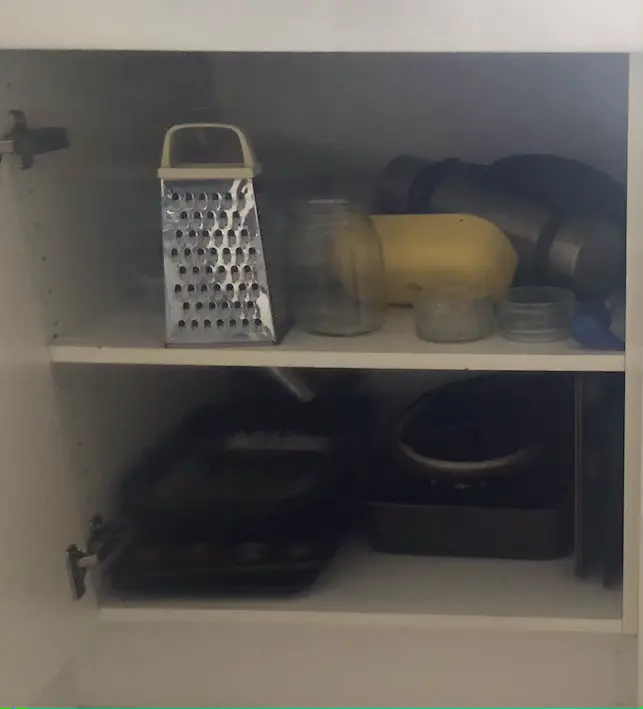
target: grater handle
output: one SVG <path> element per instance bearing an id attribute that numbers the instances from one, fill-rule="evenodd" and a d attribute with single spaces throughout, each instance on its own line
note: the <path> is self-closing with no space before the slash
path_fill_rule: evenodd
<path id="1" fill-rule="evenodd" d="M 195 123 L 191 124 L 182 124 L 171 127 L 167 132 L 164 140 L 160 168 L 157 175 L 162 179 L 180 178 L 185 179 L 206 177 L 210 179 L 244 177 L 252 178 L 260 172 L 261 168 L 244 133 L 235 125 L 216 123 Z M 172 151 L 173 141 L 179 132 L 204 129 L 211 130 L 226 130 L 234 132 L 239 142 L 243 162 L 232 164 L 182 164 L 172 165 Z"/>

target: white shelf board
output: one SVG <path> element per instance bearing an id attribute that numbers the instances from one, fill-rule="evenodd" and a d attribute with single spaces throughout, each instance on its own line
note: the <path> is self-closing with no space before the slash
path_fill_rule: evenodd
<path id="1" fill-rule="evenodd" d="M 401 556 L 375 553 L 362 542 L 352 542 L 345 547 L 309 592 L 283 599 L 185 600 L 126 601 L 108 596 L 101 611 L 103 619 L 127 621 L 160 621 L 171 620 L 204 622 L 222 620 L 297 622 L 334 624 L 419 625 L 446 627 L 584 631 L 614 633 L 622 632 L 621 590 L 605 590 L 599 581 L 580 580 L 574 576 L 572 559 L 545 561 L 528 561 Z"/>
<path id="2" fill-rule="evenodd" d="M 199 348 L 165 348 L 162 316 L 143 311 L 135 305 L 114 312 L 72 335 L 57 337 L 49 347 L 51 362 L 106 364 L 337 368 L 431 370 L 522 371 L 624 371 L 625 359 L 623 352 L 599 352 L 583 349 L 573 342 L 537 344 L 513 343 L 497 335 L 478 342 L 440 345 L 422 341 L 415 336 L 411 311 L 403 309 L 391 309 L 385 328 L 377 332 L 353 338 L 333 338 L 310 335 L 293 329 L 279 346 Z"/>

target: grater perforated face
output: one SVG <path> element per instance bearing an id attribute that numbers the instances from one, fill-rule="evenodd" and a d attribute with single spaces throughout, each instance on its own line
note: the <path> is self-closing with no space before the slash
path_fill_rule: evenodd
<path id="1" fill-rule="evenodd" d="M 162 182 L 161 187 L 166 303 L 166 336 L 168 344 L 194 345 L 275 342 L 275 331 L 253 184 L 251 180 L 242 178 L 228 181 L 194 182 Z"/>

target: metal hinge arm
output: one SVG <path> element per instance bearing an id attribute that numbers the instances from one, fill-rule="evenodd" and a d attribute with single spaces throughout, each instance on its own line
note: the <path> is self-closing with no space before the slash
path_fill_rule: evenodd
<path id="1" fill-rule="evenodd" d="M 72 591 L 75 599 L 81 598 L 86 592 L 86 576 L 88 569 L 107 559 L 119 545 L 122 539 L 122 532 L 116 525 L 105 524 L 100 516 L 96 514 L 90 522 L 90 534 L 86 549 L 82 549 L 76 544 L 71 544 L 66 550 L 66 556 L 68 569 L 72 586 Z"/>
<path id="2" fill-rule="evenodd" d="M 65 149 L 70 147 L 66 129 L 61 127 L 48 127 L 33 129 L 28 126 L 26 116 L 22 110 L 11 110 L 10 114 L 13 119 L 14 126 L 0 141 L 0 160 L 3 155 L 14 154 L 19 155 L 22 169 L 29 169 L 34 165 L 34 156 L 50 152 Z"/>

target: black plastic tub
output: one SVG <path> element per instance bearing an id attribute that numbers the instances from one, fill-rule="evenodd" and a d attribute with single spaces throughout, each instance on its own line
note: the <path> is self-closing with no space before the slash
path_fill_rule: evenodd
<path id="1" fill-rule="evenodd" d="M 368 538 L 375 551 L 405 554 L 523 559 L 552 559 L 570 554 L 573 548 L 574 408 L 573 378 L 555 379 L 548 375 L 494 374 L 444 385 L 422 396 L 379 443 L 363 485 Z"/>
<path id="2" fill-rule="evenodd" d="M 386 553 L 420 555 L 503 558 L 512 559 L 552 559 L 567 556 L 573 550 L 569 510 L 564 507 L 557 509 L 506 509 L 489 507 L 449 506 L 384 502 L 367 503 L 367 528 L 369 544 L 376 551 Z"/>

